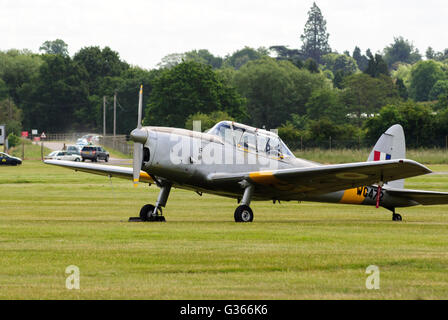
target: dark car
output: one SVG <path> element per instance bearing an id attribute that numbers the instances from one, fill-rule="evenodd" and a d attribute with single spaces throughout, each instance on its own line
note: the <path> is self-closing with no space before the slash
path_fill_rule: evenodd
<path id="1" fill-rule="evenodd" d="M 86 160 L 84 159 L 88 159 L 93 162 L 97 162 L 99 160 L 103 160 L 108 163 L 109 158 L 109 154 L 106 150 L 101 147 L 97 146 L 84 146 L 81 151 L 82 162 Z"/>
<path id="2" fill-rule="evenodd" d="M 17 165 L 22 164 L 22 160 L 19 158 L 11 156 L 5 153 L 0 152 L 0 165 Z"/>

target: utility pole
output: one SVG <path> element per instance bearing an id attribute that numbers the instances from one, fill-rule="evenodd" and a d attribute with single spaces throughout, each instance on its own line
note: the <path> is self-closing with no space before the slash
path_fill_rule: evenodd
<path id="1" fill-rule="evenodd" d="M 114 107 L 113 124 L 113 147 L 115 150 L 116 138 L 116 108 L 117 98 L 117 94 L 115 91 L 114 96 Z"/>
<path id="2" fill-rule="evenodd" d="M 105 138 L 106 134 L 106 96 L 103 96 L 103 139 Z"/>
<path id="3" fill-rule="evenodd" d="M 113 120 L 114 118 L 113 123 L 113 134 L 115 140 L 116 132 L 116 106 L 117 98 L 117 94 L 115 91 L 114 98 L 114 115 Z"/>

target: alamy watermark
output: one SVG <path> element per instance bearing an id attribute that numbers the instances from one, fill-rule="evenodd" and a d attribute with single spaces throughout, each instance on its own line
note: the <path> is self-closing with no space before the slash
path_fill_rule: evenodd
<path id="1" fill-rule="evenodd" d="M 366 274 L 370 274 L 367 278 L 365 284 L 367 289 L 370 290 L 374 290 L 372 289 L 379 290 L 380 288 L 380 271 L 378 266 L 374 265 L 371 265 L 366 268 Z"/>
<path id="2" fill-rule="evenodd" d="M 65 273 L 70 275 L 66 278 L 66 288 L 69 290 L 75 289 L 78 290 L 80 289 L 80 268 L 74 265 L 70 265 L 65 269 Z"/>
<path id="3" fill-rule="evenodd" d="M 217 139 L 208 141 L 201 135 L 181 135 L 176 133 L 170 134 L 169 143 L 171 145 L 169 157 L 172 164 L 177 165 L 186 164 L 225 165 L 256 165 L 261 168 L 270 169 L 278 169 L 278 161 L 290 155 L 290 152 L 278 136 L 278 131 L 275 129 L 269 131 L 256 129 L 255 131 L 244 130 L 240 128 L 218 127 L 213 134 Z M 201 121 L 193 121 L 193 132 L 201 132 Z M 216 141 L 221 141 L 225 144 L 216 143 Z"/>

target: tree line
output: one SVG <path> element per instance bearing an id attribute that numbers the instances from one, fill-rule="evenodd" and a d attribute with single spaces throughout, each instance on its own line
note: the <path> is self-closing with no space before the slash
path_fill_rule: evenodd
<path id="1" fill-rule="evenodd" d="M 138 93 L 140 83 L 144 86 L 144 124 L 192 128 L 192 120 L 202 120 L 202 128 L 207 129 L 220 120 L 228 119 L 267 129 L 278 128 L 280 136 L 288 143 L 297 148 L 299 141 L 308 145 L 321 145 L 330 140 L 363 141 L 371 145 L 391 124 L 400 123 L 404 127 L 408 146 L 445 146 L 445 138 L 448 134 L 448 48 L 439 53 L 428 47 L 424 58 L 408 39 L 398 37 L 381 51 L 373 53 L 368 49 L 363 53 L 359 47 L 340 53 L 331 50 L 325 19 L 315 2 L 308 13 L 308 20 L 300 37 L 302 45 L 296 49 L 280 46 L 254 48 L 246 47 L 224 57 L 215 56 L 206 49 L 170 54 L 163 58 L 156 68 L 149 70 L 130 65 L 121 59 L 119 53 L 108 47 L 102 48 L 95 46 L 82 48 L 71 57 L 63 40 L 45 41 L 40 48 L 40 53 L 13 49 L 0 53 L 0 122 L 6 123 L 8 132 L 18 135 L 23 130 L 37 129 L 41 132 L 102 131 L 103 118 L 103 97 L 106 96 L 108 133 L 112 133 L 112 96 L 117 95 L 117 133 L 127 134 L 136 126 Z"/>

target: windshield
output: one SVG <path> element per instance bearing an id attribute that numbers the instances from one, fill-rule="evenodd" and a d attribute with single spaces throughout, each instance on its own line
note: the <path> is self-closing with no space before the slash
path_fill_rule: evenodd
<path id="1" fill-rule="evenodd" d="M 208 133 L 219 137 L 227 143 L 238 146 L 240 148 L 250 151 L 261 153 L 265 153 L 271 156 L 280 157 L 295 157 L 283 142 L 275 133 L 250 127 L 229 122 L 230 121 L 222 121 L 215 125 Z"/>

